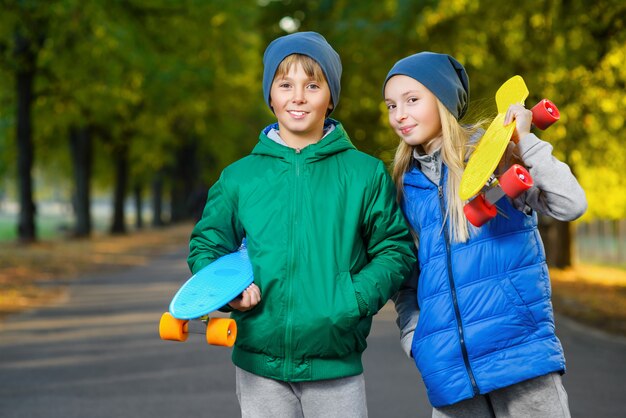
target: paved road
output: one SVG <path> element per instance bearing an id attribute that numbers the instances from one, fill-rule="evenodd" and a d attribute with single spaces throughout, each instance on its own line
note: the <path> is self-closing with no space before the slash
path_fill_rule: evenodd
<path id="1" fill-rule="evenodd" d="M 16 316 L 0 326 L 0 417 L 12 418 L 23 417 L 81 418 L 116 417 L 150 418 L 171 417 L 237 417 L 238 411 L 234 388 L 234 372 L 229 349 L 208 346 L 198 337 L 184 344 L 160 341 L 157 335 L 157 322 L 170 297 L 187 274 L 183 250 L 158 258 L 152 265 L 138 267 L 113 274 L 95 275 L 70 285 L 67 297 L 56 306 Z M 564 320 L 559 320 L 560 337 L 565 345 L 569 368 L 565 380 L 574 417 L 622 417 L 626 408 L 624 381 L 626 374 L 626 340 L 608 337 Z M 368 404 L 371 417 L 429 417 L 430 413 L 423 387 L 416 371 L 399 349 L 393 312 L 387 306 L 376 318 L 365 357 Z"/>

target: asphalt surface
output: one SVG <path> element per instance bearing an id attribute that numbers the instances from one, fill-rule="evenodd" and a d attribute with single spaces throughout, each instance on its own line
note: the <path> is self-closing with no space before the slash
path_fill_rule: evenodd
<path id="1" fill-rule="evenodd" d="M 23 417 L 83 418 L 112 417 L 154 418 L 165 417 L 238 417 L 239 413 L 234 386 L 234 367 L 230 361 L 230 349 L 208 346 L 201 336 L 191 336 L 186 343 L 164 342 L 158 338 L 158 320 L 178 286 L 187 278 L 184 248 L 177 252 L 160 257 L 150 264 L 114 273 L 94 275 L 70 284 L 66 297 L 55 306 L 11 317 L 0 325 L 0 417 L 12 418 Z M 573 417 L 626 417 L 626 339 L 614 337 L 583 327 L 563 318 L 557 318 L 558 333 L 565 347 L 569 367 L 564 381 L 570 400 Z M 369 417 L 429 417 L 431 411 L 419 376 L 413 365 L 400 350 L 393 309 L 387 305 L 376 317 L 364 359 Z"/>

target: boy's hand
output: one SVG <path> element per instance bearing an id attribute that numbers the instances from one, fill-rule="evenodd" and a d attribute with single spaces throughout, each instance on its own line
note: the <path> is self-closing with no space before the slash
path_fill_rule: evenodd
<path id="1" fill-rule="evenodd" d="M 227 304 L 235 310 L 246 311 L 250 310 L 256 306 L 260 302 L 261 298 L 261 293 L 259 288 L 253 283 L 247 288 L 242 292 L 242 294 Z"/>
<path id="2" fill-rule="evenodd" d="M 516 122 L 516 128 L 511 139 L 516 145 L 521 137 L 522 138 L 530 133 L 532 121 L 532 112 L 521 105 L 513 104 L 508 109 L 504 119 L 504 126 L 508 125 L 515 120 Z"/>

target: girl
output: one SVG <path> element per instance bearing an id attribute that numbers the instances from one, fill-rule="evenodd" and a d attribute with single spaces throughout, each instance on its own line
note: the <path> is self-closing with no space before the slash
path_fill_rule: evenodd
<path id="1" fill-rule="evenodd" d="M 383 89 L 391 127 L 401 139 L 394 161 L 393 175 L 402 207 L 418 242 L 419 276 L 400 291 L 395 298 L 404 349 L 416 362 L 426 386 L 434 417 L 569 417 L 567 396 L 560 380 L 565 368 L 563 350 L 555 334 L 548 273 L 543 246 L 537 228 L 537 212 L 562 220 L 574 220 L 586 210 L 585 194 L 567 165 L 554 158 L 551 145 L 530 134 L 532 113 L 519 104 L 509 107 L 504 124 L 516 122 L 515 142 L 510 143 L 500 168 L 503 173 L 512 163 L 521 161 L 529 170 L 535 185 L 516 200 L 502 199 L 498 202 L 499 215 L 480 228 L 469 226 L 463 212 L 464 203 L 457 195 L 466 160 L 483 132 L 478 126 L 466 126 L 459 123 L 467 109 L 469 98 L 469 81 L 463 65 L 449 55 L 423 52 L 399 60 L 387 75 Z"/>

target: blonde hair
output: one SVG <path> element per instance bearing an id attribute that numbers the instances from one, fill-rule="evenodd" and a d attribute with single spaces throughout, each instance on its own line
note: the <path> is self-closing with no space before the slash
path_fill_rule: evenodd
<path id="1" fill-rule="evenodd" d="M 444 221 L 448 220 L 450 236 L 454 242 L 465 242 L 469 238 L 470 228 L 463 212 L 464 201 L 459 198 L 458 193 L 460 181 L 464 170 L 466 158 L 471 151 L 472 146 L 469 142 L 470 137 L 483 126 L 483 121 L 470 125 L 461 125 L 442 103 L 437 99 L 438 110 L 441 122 L 441 133 L 442 137 L 441 154 L 442 161 L 448 167 L 448 174 L 446 192 L 447 206 Z M 410 170 L 414 147 L 401 140 L 394 157 L 392 172 L 392 176 L 396 186 L 399 201 L 403 200 L 403 182 L 405 173 Z M 415 239 L 419 238 L 413 233 Z"/>

